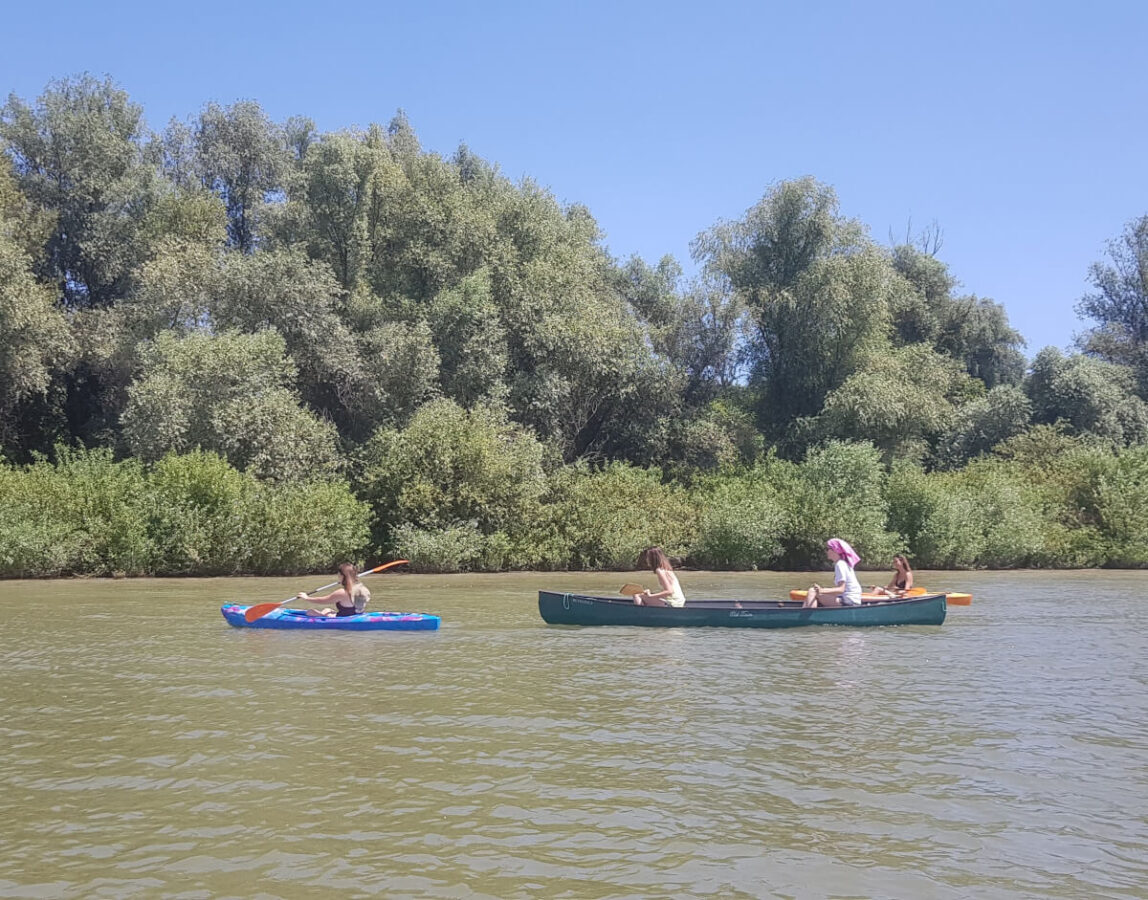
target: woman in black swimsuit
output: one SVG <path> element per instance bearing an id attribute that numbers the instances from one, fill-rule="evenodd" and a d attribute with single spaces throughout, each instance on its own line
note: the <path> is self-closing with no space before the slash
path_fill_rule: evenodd
<path id="1" fill-rule="evenodd" d="M 913 587 L 913 572 L 906 557 L 902 555 L 897 555 L 893 557 L 894 571 L 892 581 L 884 588 L 877 586 L 871 587 L 871 593 L 884 594 L 892 596 L 902 595 Z"/>
<path id="2" fill-rule="evenodd" d="M 358 578 L 356 567 L 348 562 L 338 566 L 341 586 L 328 595 L 320 597 L 310 597 L 305 593 L 298 594 L 297 599 L 323 603 L 333 603 L 335 606 L 307 610 L 307 615 L 319 617 L 344 617 L 360 614 L 370 599 L 370 593 Z"/>

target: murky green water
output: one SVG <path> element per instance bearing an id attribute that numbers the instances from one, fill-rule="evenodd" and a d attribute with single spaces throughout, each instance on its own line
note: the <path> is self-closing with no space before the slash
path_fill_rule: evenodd
<path id="1" fill-rule="evenodd" d="M 952 608 L 943 628 L 793 631 L 582 629 L 547 627 L 536 614 L 539 587 L 610 593 L 628 575 L 380 576 L 372 581 L 378 607 L 440 613 L 440 632 L 403 634 L 301 633 L 232 629 L 217 612 L 222 600 L 274 601 L 327 580 L 243 579 L 106 582 L 0 583 L 0 897 L 683 897 L 1148 897 L 1148 573 L 978 573 L 919 577 L 926 585 L 972 591 L 974 606 Z M 684 573 L 682 583 L 694 597 L 778 596 L 809 576 Z"/>

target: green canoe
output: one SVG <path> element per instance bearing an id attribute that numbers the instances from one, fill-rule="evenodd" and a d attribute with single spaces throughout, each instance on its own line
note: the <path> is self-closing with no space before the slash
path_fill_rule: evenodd
<path id="1" fill-rule="evenodd" d="M 803 608 L 800 602 L 753 600 L 705 600 L 689 601 L 681 608 L 634 605 L 631 600 L 547 591 L 539 591 L 539 612 L 546 623 L 573 625 L 613 625 L 667 627 L 720 627 L 785 628 L 818 625 L 848 626 L 941 625 L 946 618 L 946 599 L 944 594 L 934 594 L 900 600 L 865 604 L 859 607 Z"/>

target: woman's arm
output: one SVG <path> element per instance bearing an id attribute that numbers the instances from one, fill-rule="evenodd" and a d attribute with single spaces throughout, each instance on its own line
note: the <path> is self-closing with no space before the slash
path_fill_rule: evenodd
<path id="1" fill-rule="evenodd" d="M 655 571 L 663 590 L 656 592 L 646 592 L 647 599 L 664 599 L 673 595 L 673 590 L 669 575 L 662 568 Z"/>
<path id="2" fill-rule="evenodd" d="M 296 599 L 314 602 L 324 603 L 330 601 L 338 595 L 342 596 L 345 592 L 340 589 L 333 592 L 325 596 L 314 596 L 310 595 L 305 592 L 301 592 L 296 595 Z"/>
<path id="3" fill-rule="evenodd" d="M 846 588 L 846 583 L 844 579 L 838 581 L 839 576 L 838 574 L 837 565 L 835 565 L 834 573 L 835 583 L 833 587 L 829 588 L 820 588 L 818 591 L 818 596 L 835 596 L 843 594 Z"/>

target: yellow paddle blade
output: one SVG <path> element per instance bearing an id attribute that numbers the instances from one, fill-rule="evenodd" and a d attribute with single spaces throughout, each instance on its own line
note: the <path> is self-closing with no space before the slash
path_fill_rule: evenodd
<path id="1" fill-rule="evenodd" d="M 642 592 L 646 589 L 640 585 L 630 583 L 626 583 L 619 589 L 619 593 L 623 595 L 627 595 L 631 596 Z"/>

